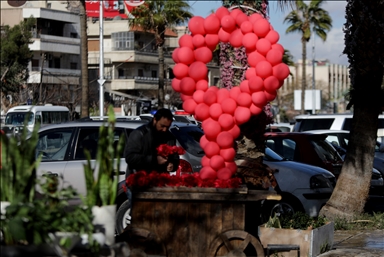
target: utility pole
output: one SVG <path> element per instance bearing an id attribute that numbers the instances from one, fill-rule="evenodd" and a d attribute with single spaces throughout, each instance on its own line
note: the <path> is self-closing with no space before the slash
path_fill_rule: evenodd
<path id="1" fill-rule="evenodd" d="M 99 17 L 99 26 L 100 30 L 99 39 L 100 43 L 99 56 L 100 57 L 99 62 L 99 77 L 98 81 L 99 85 L 99 107 L 100 117 L 101 119 L 104 115 L 104 89 L 103 85 L 105 81 L 103 73 L 104 69 L 104 58 L 103 53 L 104 55 L 103 32 L 103 0 L 99 0 L 100 4 Z"/>
<path id="2" fill-rule="evenodd" d="M 315 114 L 316 110 L 316 101 L 315 84 L 315 37 L 314 28 L 313 30 L 313 40 L 312 57 L 312 114 Z"/>
<path id="3" fill-rule="evenodd" d="M 43 73 L 44 63 L 46 58 L 46 54 L 43 52 L 42 51 L 41 58 L 41 62 L 40 77 L 39 94 L 39 104 L 42 104 L 43 103 L 42 94 L 43 75 Z"/>

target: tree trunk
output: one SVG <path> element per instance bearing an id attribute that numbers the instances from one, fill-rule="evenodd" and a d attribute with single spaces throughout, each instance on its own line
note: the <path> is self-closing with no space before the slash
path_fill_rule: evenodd
<path id="1" fill-rule="evenodd" d="M 306 43 L 305 39 L 302 39 L 302 84 L 301 101 L 301 114 L 305 114 L 305 99 L 306 81 Z"/>
<path id="2" fill-rule="evenodd" d="M 159 31 L 161 33 L 156 33 L 155 37 L 156 37 L 159 59 L 158 67 L 159 71 L 158 78 L 159 76 L 158 89 L 158 108 L 163 108 L 164 106 L 165 97 L 164 86 L 164 52 L 165 32 L 166 28 L 164 27 L 165 28 L 160 28 Z"/>
<path id="3" fill-rule="evenodd" d="M 81 96 L 82 94 L 81 101 L 81 117 L 89 117 L 89 99 L 88 64 L 88 48 L 87 25 L 87 19 L 85 5 L 85 0 L 81 0 L 80 9 L 80 20 L 81 42 L 81 51 L 80 49 L 81 55 Z"/>

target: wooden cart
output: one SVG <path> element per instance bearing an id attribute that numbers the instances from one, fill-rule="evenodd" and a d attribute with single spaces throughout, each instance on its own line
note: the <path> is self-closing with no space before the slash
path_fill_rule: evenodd
<path id="1" fill-rule="evenodd" d="M 190 257 L 227 256 L 264 256 L 264 250 L 257 236 L 257 225 L 253 225 L 245 220 L 258 221 L 259 217 L 246 215 L 246 207 L 254 205 L 257 209 L 257 203 L 264 199 L 275 200 L 281 200 L 280 195 L 273 191 L 255 190 L 250 190 L 246 188 L 230 189 L 171 187 L 164 188 L 154 188 L 143 191 L 134 191 L 131 216 L 131 225 L 125 230 L 124 235 L 132 251 L 140 252 L 145 256 Z M 255 231 L 253 235 L 248 230 L 252 230 L 251 225 Z"/>

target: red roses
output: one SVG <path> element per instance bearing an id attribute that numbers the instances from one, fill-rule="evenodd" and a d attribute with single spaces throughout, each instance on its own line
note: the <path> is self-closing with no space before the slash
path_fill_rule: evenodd
<path id="1" fill-rule="evenodd" d="M 166 157 L 172 154 L 184 155 L 185 151 L 182 147 L 176 146 L 171 146 L 167 144 L 163 144 L 156 148 L 158 155 L 160 155 Z"/>

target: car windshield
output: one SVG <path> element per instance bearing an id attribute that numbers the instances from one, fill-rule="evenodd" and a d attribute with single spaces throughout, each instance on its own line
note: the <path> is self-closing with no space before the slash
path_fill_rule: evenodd
<path id="1" fill-rule="evenodd" d="M 170 130 L 176 138 L 182 147 L 189 153 L 193 155 L 198 157 L 202 157 L 204 156 L 204 152 L 201 147 L 200 144 L 200 139 L 203 135 L 203 132 L 199 127 L 195 126 L 190 126 L 180 127 L 176 126 L 170 129 Z"/>
<path id="2" fill-rule="evenodd" d="M 342 158 L 341 157 L 338 153 L 327 141 L 318 139 L 320 140 L 313 140 L 311 141 L 314 148 L 317 153 L 321 159 L 325 162 L 336 162 L 334 161 L 340 162 L 338 161 L 342 162 Z"/>
<path id="3" fill-rule="evenodd" d="M 28 114 L 28 125 L 32 125 L 33 124 L 34 114 L 30 112 L 29 113 L 25 112 L 11 112 L 6 115 L 5 124 L 8 125 L 23 125 L 25 119 Z"/>
<path id="4" fill-rule="evenodd" d="M 268 147 L 265 148 L 265 153 L 264 160 L 269 161 L 282 161 L 286 159 L 282 157 L 278 154 Z"/>

